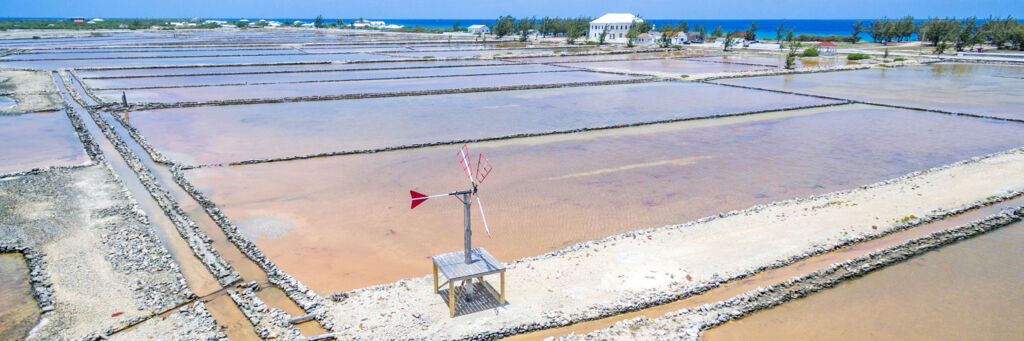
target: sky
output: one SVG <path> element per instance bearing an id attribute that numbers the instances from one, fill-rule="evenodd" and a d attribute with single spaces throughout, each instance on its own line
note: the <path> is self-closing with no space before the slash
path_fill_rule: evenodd
<path id="1" fill-rule="evenodd" d="M 619 0 L 465 0 L 456 1 L 368 0 L 357 1 L 345 0 L 166 0 L 162 1 L 102 0 L 1 0 L 0 17 L 81 17 L 124 18 L 311 18 L 321 14 L 326 18 L 429 19 L 460 18 L 488 19 L 508 14 L 518 17 L 529 16 L 587 16 L 596 17 L 608 12 L 621 12 L 632 13 L 651 19 L 866 19 L 912 15 L 918 18 L 957 16 L 1005 16 L 1024 17 L 1024 0 L 860 0 L 856 1 L 812 0 L 744 0 L 710 1 L 656 0 L 641 1 Z"/>

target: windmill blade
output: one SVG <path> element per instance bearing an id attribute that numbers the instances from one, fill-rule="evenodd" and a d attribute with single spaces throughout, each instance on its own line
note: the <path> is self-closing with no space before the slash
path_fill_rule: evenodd
<path id="1" fill-rule="evenodd" d="M 478 158 L 478 162 L 476 172 L 476 179 L 477 183 L 481 184 L 493 168 L 488 159 L 481 153 Z"/>
<path id="2" fill-rule="evenodd" d="M 485 230 L 489 238 L 491 238 L 491 235 L 487 222 L 479 195 L 475 195 L 481 215 L 482 220 L 484 224 Z"/>
<path id="3" fill-rule="evenodd" d="M 476 185 L 471 170 L 470 162 L 469 158 L 470 158 L 468 151 L 468 145 L 464 144 L 459 150 L 458 156 L 460 161 L 460 163 L 470 182 L 474 185 Z"/>

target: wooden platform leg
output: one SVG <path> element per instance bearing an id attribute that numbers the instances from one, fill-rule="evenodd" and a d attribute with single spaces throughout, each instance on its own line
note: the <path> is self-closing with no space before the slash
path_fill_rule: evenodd
<path id="1" fill-rule="evenodd" d="M 433 264 L 433 274 L 434 284 L 435 294 L 439 293 L 438 286 L 438 268 L 436 264 L 437 263 Z"/>
<path id="2" fill-rule="evenodd" d="M 500 281 L 501 293 L 500 302 L 501 306 L 504 306 L 506 301 L 505 300 L 505 271 L 501 271 L 500 274 Z"/>
<path id="3" fill-rule="evenodd" d="M 449 294 L 450 316 L 454 318 L 455 310 L 455 302 L 454 287 L 454 282 L 449 280 Z"/>

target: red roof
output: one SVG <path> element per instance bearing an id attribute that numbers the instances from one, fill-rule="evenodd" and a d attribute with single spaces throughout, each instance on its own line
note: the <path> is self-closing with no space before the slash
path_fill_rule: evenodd
<path id="1" fill-rule="evenodd" d="M 829 42 L 822 42 L 817 44 L 814 46 L 823 47 L 836 47 L 837 45 L 833 43 Z"/>

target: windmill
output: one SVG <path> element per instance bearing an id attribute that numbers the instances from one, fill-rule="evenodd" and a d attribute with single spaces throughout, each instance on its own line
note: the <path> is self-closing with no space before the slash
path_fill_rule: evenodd
<path id="1" fill-rule="evenodd" d="M 469 153 L 467 144 L 459 148 L 457 155 L 459 162 L 471 185 L 471 189 L 451 192 L 446 194 L 427 195 L 411 190 L 410 189 L 411 201 L 411 209 L 415 208 L 430 198 L 434 198 L 450 196 L 454 196 L 464 204 L 464 230 L 465 264 L 471 263 L 471 237 L 472 233 L 471 228 L 471 212 L 472 198 L 476 200 L 485 229 L 489 239 L 491 236 L 479 194 L 479 185 L 482 184 L 493 168 L 489 161 L 482 153 L 478 155 L 475 172 L 472 168 L 472 158 Z"/>

